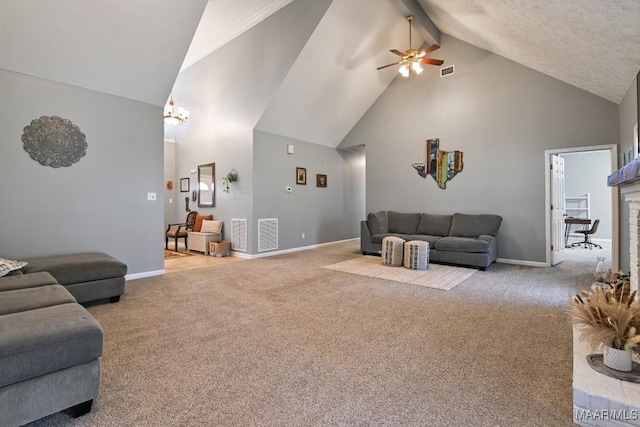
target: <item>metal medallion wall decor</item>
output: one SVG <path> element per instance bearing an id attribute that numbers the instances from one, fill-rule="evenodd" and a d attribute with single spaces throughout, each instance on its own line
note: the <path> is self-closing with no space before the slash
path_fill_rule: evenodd
<path id="1" fill-rule="evenodd" d="M 427 140 L 426 147 L 426 163 L 415 163 L 411 165 L 418 173 L 421 177 L 426 178 L 427 175 L 431 175 L 436 181 L 438 185 L 441 189 L 446 189 L 446 183 L 454 177 L 458 173 L 462 171 L 463 167 L 463 153 L 460 151 L 444 151 L 439 149 L 439 139 L 436 138 Z"/>
<path id="2" fill-rule="evenodd" d="M 32 120 L 30 124 L 24 128 L 24 132 L 22 136 L 23 147 L 30 155 L 33 159 L 46 166 L 50 166 L 55 168 L 64 167 L 68 167 L 77 162 L 86 154 L 87 144 L 85 134 L 75 125 L 70 120 L 55 116 L 43 116 L 38 119 Z"/>

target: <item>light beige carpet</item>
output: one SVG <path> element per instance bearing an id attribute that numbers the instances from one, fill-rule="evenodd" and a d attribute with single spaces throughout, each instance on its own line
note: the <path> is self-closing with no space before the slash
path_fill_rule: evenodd
<path id="1" fill-rule="evenodd" d="M 428 270 L 413 270 L 402 267 L 394 267 L 383 265 L 380 257 L 374 256 L 363 256 L 350 260 L 322 267 L 324 268 L 354 274 L 399 282 L 409 284 L 444 290 L 450 290 L 479 270 L 475 269 L 435 264 L 430 263 Z"/>

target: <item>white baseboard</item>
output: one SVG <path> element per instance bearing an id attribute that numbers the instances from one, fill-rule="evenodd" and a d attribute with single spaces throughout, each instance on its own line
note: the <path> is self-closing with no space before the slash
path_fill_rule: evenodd
<path id="1" fill-rule="evenodd" d="M 273 251 L 265 253 L 255 254 L 242 254 L 242 258 L 252 259 L 261 258 L 292 253 L 310 250 L 319 248 L 325 246 L 351 241 L 360 240 L 359 236 L 358 238 L 347 239 L 343 240 L 335 241 L 312 245 L 301 247 L 293 248 L 277 251 Z M 234 256 L 240 256 L 240 255 L 234 252 Z"/>
<path id="2" fill-rule="evenodd" d="M 165 269 L 160 269 L 162 270 L 148 271 L 146 272 L 129 274 L 125 275 L 125 281 L 127 281 L 139 279 L 143 278 L 156 276 L 165 274 Z"/>
<path id="3" fill-rule="evenodd" d="M 546 263 L 544 262 L 537 262 L 521 260 L 499 258 L 495 260 L 497 262 L 506 264 L 519 265 L 535 267 L 548 267 Z"/>

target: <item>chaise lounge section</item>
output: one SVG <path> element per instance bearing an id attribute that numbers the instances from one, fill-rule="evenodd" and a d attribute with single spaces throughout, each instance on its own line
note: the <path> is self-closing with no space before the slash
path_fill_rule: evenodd
<path id="1" fill-rule="evenodd" d="M 66 288 L 58 283 L 51 274 L 44 272 L 0 277 L 0 425 L 9 427 L 19 426 L 66 409 L 74 418 L 90 411 L 93 401 L 99 394 L 101 373 L 99 360 L 103 352 L 103 329 L 85 308 L 80 305 Z"/>
<path id="2" fill-rule="evenodd" d="M 382 250 L 382 238 L 389 236 L 393 236 L 408 240 L 418 240 L 427 241 L 430 247 L 429 256 L 430 262 L 460 265 L 474 267 L 484 270 L 497 259 L 498 247 L 497 235 L 503 218 L 492 214 L 481 214 L 473 215 L 458 213 L 451 215 L 436 215 L 424 213 L 403 213 L 391 211 L 380 211 L 368 215 L 367 220 L 361 222 L 361 250 L 363 254 L 380 254 Z"/>
<path id="3" fill-rule="evenodd" d="M 20 270 L 25 274 L 40 272 L 48 272 L 62 285 L 70 292 L 78 303 L 83 303 L 108 298 L 111 303 L 118 302 L 125 291 L 125 276 L 127 272 L 127 265 L 107 254 L 100 252 L 81 253 L 26 259 L 27 265 Z"/>

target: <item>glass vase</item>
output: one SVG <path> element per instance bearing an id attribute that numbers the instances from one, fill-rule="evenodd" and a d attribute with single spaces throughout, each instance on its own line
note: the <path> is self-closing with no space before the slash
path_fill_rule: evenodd
<path id="1" fill-rule="evenodd" d="M 594 273 L 595 279 L 596 277 L 597 282 L 602 283 L 608 283 L 610 274 L 605 262 L 605 257 L 597 257 L 597 261 Z"/>

